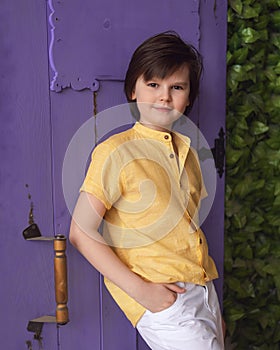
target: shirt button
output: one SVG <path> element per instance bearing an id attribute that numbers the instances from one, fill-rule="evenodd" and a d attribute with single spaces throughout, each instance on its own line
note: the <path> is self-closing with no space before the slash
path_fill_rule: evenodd
<path id="1" fill-rule="evenodd" d="M 164 137 L 166 140 L 170 138 L 168 137 L 170 136 L 166 135 Z"/>
<path id="2" fill-rule="evenodd" d="M 174 154 L 170 154 L 170 158 L 174 158 Z"/>

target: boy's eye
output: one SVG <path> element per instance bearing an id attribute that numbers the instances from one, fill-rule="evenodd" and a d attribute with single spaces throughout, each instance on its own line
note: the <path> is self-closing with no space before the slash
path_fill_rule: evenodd
<path id="1" fill-rule="evenodd" d="M 151 82 L 151 83 L 146 84 L 150 87 L 153 87 L 154 88 L 158 86 L 158 84 L 156 83 Z"/>
<path id="2" fill-rule="evenodd" d="M 178 85 L 176 85 L 172 87 L 174 88 L 172 89 L 179 90 L 183 90 L 183 87 Z"/>

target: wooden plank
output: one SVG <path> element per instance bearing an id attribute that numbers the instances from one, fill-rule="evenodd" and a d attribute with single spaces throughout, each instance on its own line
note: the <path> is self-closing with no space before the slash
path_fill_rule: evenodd
<path id="1" fill-rule="evenodd" d="M 67 168 L 69 177 L 65 173 L 62 178 L 64 159 L 67 154 L 67 148 L 71 146 L 72 138 L 87 121 L 92 117 L 93 109 L 93 98 L 92 93 L 88 90 L 81 92 L 76 92 L 70 89 L 67 89 L 60 93 L 51 93 L 51 118 L 53 141 L 52 145 L 53 151 L 54 201 L 55 213 L 54 211 L 55 228 L 55 232 L 68 235 L 70 222 L 71 218 L 71 214 L 68 210 L 69 203 L 66 202 L 63 192 L 63 181 L 70 181 L 69 186 L 64 188 L 73 193 L 68 193 L 67 198 L 70 198 L 72 209 L 79 190 L 79 181 L 82 182 L 85 172 L 85 166 L 79 163 L 78 157 L 86 157 L 90 155 L 90 149 L 88 155 L 84 155 L 84 150 L 80 151 L 80 147 L 77 142 L 71 151 L 80 153 L 72 154 L 70 163 Z M 70 323 L 60 328 L 60 341 L 61 347 L 69 350 L 82 348 L 84 350 L 100 349 L 100 335 L 101 331 L 100 316 L 100 307 L 99 274 L 82 257 L 69 243 L 67 253 L 68 258 L 69 304 L 68 302 Z M 92 137 L 92 148 L 95 140 L 94 127 L 88 130 L 87 137 Z M 83 136 L 77 141 L 83 143 Z M 77 168 L 81 166 L 84 167 L 83 169 Z"/>
<path id="2" fill-rule="evenodd" d="M 46 23 L 46 3 L 33 0 L 24 1 L 1 1 L 1 11 L 0 30 L 2 34 L 0 41 L 1 78 L 0 91 L 1 126 L 0 131 L 0 153 L 2 164 L 0 171 L 1 186 L 0 215 L 0 227 L 2 243 L 0 247 L 1 264 L 1 302 L 0 329 L 1 347 L 8 349 L 27 349 L 26 340 L 32 341 L 34 350 L 38 345 L 31 334 L 26 329 L 29 320 L 47 314 L 53 314 L 55 310 L 53 279 L 53 250 L 51 244 L 44 242 L 28 242 L 23 239 L 22 232 L 28 225 L 28 217 L 31 201 L 34 205 L 34 217 L 44 235 L 53 235 L 53 214 L 51 188 L 51 166 L 50 143 L 48 69 Z M 51 324 L 43 327 L 42 335 L 44 348 L 51 350 L 57 349 L 56 326 Z"/>
<path id="3" fill-rule="evenodd" d="M 102 350 L 129 350 L 136 349 L 136 332 L 110 295 L 103 284 L 103 278 L 101 291 L 102 289 L 101 303 L 102 317 L 101 321 L 102 325 Z M 108 133 L 110 133 L 117 127 L 131 123 L 133 119 L 130 114 L 126 112 L 128 107 L 124 105 L 125 99 L 123 91 L 123 82 L 101 81 L 100 88 L 96 95 L 96 108 L 99 113 L 97 114 L 96 121 L 97 139 L 101 138 Z"/>
<path id="4" fill-rule="evenodd" d="M 210 146 L 214 147 L 214 139 L 218 137 L 218 134 L 221 127 L 225 128 L 226 85 L 226 47 L 227 5 L 225 1 L 221 0 L 213 1 L 202 1 L 200 5 L 200 13 L 201 23 L 200 28 L 201 32 L 200 39 L 200 50 L 204 58 L 204 70 L 199 102 L 199 125 Z M 215 281 L 219 297 L 222 304 L 223 287 L 223 283 L 224 221 L 224 176 L 221 178 L 217 177 L 216 197 L 210 214 L 204 224 L 205 231 L 209 244 L 210 252 L 214 258 L 218 268 L 220 276 L 219 280 Z"/>

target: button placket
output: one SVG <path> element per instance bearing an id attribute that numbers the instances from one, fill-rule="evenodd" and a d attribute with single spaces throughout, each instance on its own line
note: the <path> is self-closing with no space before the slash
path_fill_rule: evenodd
<path id="1" fill-rule="evenodd" d="M 172 143 L 172 136 L 168 134 L 165 134 L 163 137 L 168 148 L 168 152 L 169 152 L 168 156 L 169 158 L 172 162 L 170 163 L 172 168 L 174 169 L 176 176 L 176 177 L 180 183 L 179 176 L 179 170 L 177 162 L 174 162 L 175 159 L 176 161 L 176 157 L 174 149 Z"/>

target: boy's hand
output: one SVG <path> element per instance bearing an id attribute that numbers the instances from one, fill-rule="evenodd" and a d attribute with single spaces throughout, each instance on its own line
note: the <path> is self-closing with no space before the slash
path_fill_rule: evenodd
<path id="1" fill-rule="evenodd" d="M 139 291 L 139 295 L 134 298 L 142 305 L 150 311 L 154 313 L 159 312 L 169 307 L 176 301 L 178 292 L 180 294 L 186 292 L 186 289 L 180 287 L 174 283 L 168 284 L 153 283 L 149 282 L 144 282 L 144 286 Z"/>

